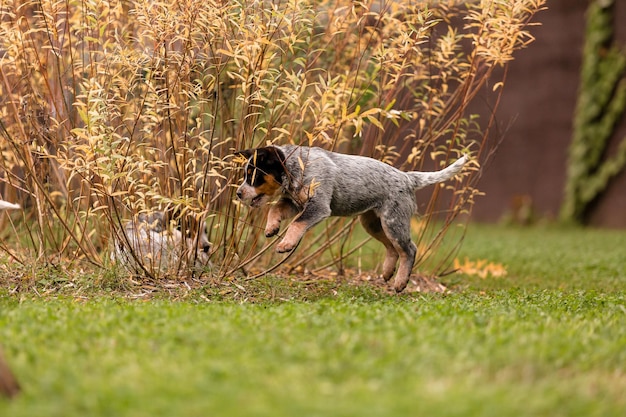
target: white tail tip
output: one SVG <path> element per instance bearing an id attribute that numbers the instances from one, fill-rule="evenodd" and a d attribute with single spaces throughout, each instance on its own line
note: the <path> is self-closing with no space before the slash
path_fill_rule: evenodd
<path id="1" fill-rule="evenodd" d="M 17 204 L 15 204 L 1 200 L 0 201 L 0 210 L 7 210 L 16 209 L 20 209 L 20 206 Z"/>

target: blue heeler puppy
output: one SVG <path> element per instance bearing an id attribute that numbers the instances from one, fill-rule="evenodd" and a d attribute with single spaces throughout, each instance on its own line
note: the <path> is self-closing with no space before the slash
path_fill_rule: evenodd
<path id="1" fill-rule="evenodd" d="M 251 207 L 259 207 L 268 202 L 276 195 L 280 195 L 279 201 L 270 208 L 264 235 L 270 237 L 277 234 L 282 220 L 298 215 L 276 247 L 277 253 L 288 252 L 295 248 L 306 231 L 324 219 L 333 216 L 349 216 L 360 215 L 361 224 L 369 234 L 385 245 L 387 251 L 383 267 L 383 278 L 387 281 L 392 277 L 399 259 L 399 268 L 394 281 L 394 289 L 399 293 L 407 286 L 418 248 L 411 240 L 410 219 L 416 210 L 415 191 L 426 186 L 446 181 L 459 173 L 468 159 L 464 156 L 443 170 L 432 172 L 403 172 L 383 162 L 367 157 L 343 154 L 327 151 L 320 148 L 286 145 L 244 150 L 236 153 L 247 158 L 244 181 L 236 193 L 240 200 Z"/>

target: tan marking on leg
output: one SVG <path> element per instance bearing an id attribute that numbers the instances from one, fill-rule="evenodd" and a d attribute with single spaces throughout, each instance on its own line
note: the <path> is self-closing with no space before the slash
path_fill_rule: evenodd
<path id="1" fill-rule="evenodd" d="M 400 255 L 400 262 L 398 270 L 394 280 L 394 288 L 396 292 L 401 292 L 407 285 L 409 281 L 413 262 L 410 261 L 408 256 L 404 253 Z"/>
<path id="2" fill-rule="evenodd" d="M 284 220 L 295 216 L 297 212 L 289 201 L 280 200 L 274 205 L 270 209 L 268 213 L 267 221 L 265 231 L 265 236 L 270 237 L 275 235 L 279 232 L 280 228 L 280 223 Z"/>
<path id="3" fill-rule="evenodd" d="M 395 249 L 392 247 L 387 247 L 386 256 L 383 265 L 382 276 L 385 281 L 389 281 L 393 274 L 394 273 L 399 256 Z"/>
<path id="4" fill-rule="evenodd" d="M 394 279 L 394 290 L 399 293 L 404 290 L 409 281 L 411 272 L 414 264 L 417 251 L 415 244 L 410 239 L 410 219 L 403 220 L 395 218 L 392 227 L 386 223 L 384 219 L 381 220 L 381 225 L 385 235 L 399 256 L 399 266 Z M 403 229 L 405 225 L 407 230 Z"/>
<path id="5" fill-rule="evenodd" d="M 296 221 L 291 224 L 287 230 L 286 234 L 280 243 L 276 247 L 276 251 L 280 253 L 288 252 L 294 249 L 306 231 L 307 227 L 306 223 Z"/>
<path id="6" fill-rule="evenodd" d="M 384 244 L 386 248 L 386 254 L 382 270 L 382 276 L 385 281 L 387 281 L 393 276 L 399 256 L 391 241 L 386 236 L 382 228 L 379 217 L 374 212 L 370 211 L 362 214 L 360 217 L 361 222 L 365 230 L 374 238 Z"/>
<path id="7" fill-rule="evenodd" d="M 281 207 L 277 204 L 270 207 L 268 214 L 265 230 L 265 236 L 270 237 L 275 235 L 279 232 L 280 228 L 280 223 L 282 219 L 281 211 Z"/>
<path id="8" fill-rule="evenodd" d="M 411 253 L 405 253 L 402 249 L 398 248 L 398 252 L 400 253 L 400 261 L 398 271 L 395 277 L 394 282 L 394 288 L 397 293 L 403 291 L 406 287 L 409 281 L 411 272 L 414 264 L 417 251 L 416 247 L 411 241 Z"/>

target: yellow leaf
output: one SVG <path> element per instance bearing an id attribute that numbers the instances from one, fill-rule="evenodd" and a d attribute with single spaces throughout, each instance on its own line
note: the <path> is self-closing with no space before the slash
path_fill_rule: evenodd
<path id="1" fill-rule="evenodd" d="M 463 263 L 457 259 L 454 259 L 453 264 L 455 269 L 464 274 L 478 276 L 484 279 L 489 276 L 496 277 L 502 277 L 507 275 L 506 268 L 501 264 L 490 262 L 484 259 L 480 259 L 475 261 L 471 261 L 466 257 Z"/>

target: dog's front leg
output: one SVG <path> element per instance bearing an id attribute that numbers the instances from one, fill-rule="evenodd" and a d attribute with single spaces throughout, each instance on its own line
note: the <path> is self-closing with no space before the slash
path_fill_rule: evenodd
<path id="1" fill-rule="evenodd" d="M 279 233 L 281 221 L 295 216 L 298 212 L 298 210 L 294 203 L 289 199 L 285 198 L 281 198 L 275 205 L 271 206 L 268 214 L 265 232 L 265 236 L 269 238 Z"/>
<path id="2" fill-rule="evenodd" d="M 331 212 L 329 205 L 317 204 L 313 201 L 309 201 L 304 210 L 290 225 L 283 239 L 276 247 L 277 252 L 282 253 L 292 251 L 296 246 L 306 231 L 324 219 L 330 216 Z"/>

